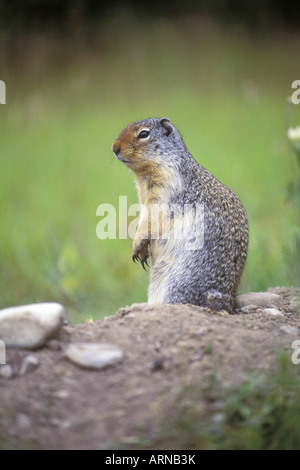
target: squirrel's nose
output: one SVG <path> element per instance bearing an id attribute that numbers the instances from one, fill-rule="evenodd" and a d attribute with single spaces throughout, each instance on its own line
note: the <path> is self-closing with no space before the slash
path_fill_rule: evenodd
<path id="1" fill-rule="evenodd" d="M 121 149 L 120 144 L 117 139 L 113 144 L 112 147 L 112 151 L 117 155 L 118 155 Z"/>

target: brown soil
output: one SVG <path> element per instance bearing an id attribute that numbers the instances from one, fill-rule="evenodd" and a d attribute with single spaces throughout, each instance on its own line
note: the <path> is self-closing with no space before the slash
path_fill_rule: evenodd
<path id="1" fill-rule="evenodd" d="M 268 291 L 282 295 L 284 316 L 274 316 L 265 313 L 259 308 L 235 315 L 217 314 L 208 310 L 189 305 L 169 305 L 154 309 L 145 304 L 137 304 L 119 310 L 115 315 L 99 321 L 63 327 L 60 339 L 50 341 L 46 347 L 37 351 L 7 350 L 7 362 L 17 372 L 12 379 L 0 378 L 1 399 L 0 406 L 0 448 L 79 449 L 108 449 L 133 448 L 157 434 L 161 429 L 168 414 L 177 412 L 174 406 L 179 393 L 188 386 L 204 383 L 212 374 L 217 375 L 220 387 L 235 386 L 242 382 L 248 372 L 261 373 L 276 367 L 276 352 L 283 348 L 292 354 L 291 344 L 296 339 L 300 339 L 299 315 L 296 311 L 295 298 L 300 291 L 291 289 L 269 289 Z M 122 362 L 100 371 L 80 369 L 64 357 L 64 348 L 71 342 L 99 342 L 116 344 L 121 347 L 125 354 Z M 39 368 L 23 376 L 17 374 L 23 360 L 30 353 L 40 360 Z M 294 327 L 289 332 L 285 331 L 282 326 Z"/>

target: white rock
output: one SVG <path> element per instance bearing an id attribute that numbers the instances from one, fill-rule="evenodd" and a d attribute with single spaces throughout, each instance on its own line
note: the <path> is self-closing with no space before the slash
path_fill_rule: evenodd
<path id="1" fill-rule="evenodd" d="M 296 335 L 298 332 L 297 328 L 295 327 L 290 326 L 286 325 L 280 328 L 280 330 L 288 334 Z"/>
<path id="2" fill-rule="evenodd" d="M 247 305 L 244 305 L 246 306 L 240 308 L 241 311 L 244 312 L 248 313 L 248 312 L 252 310 L 256 310 L 257 309 L 257 305 L 251 304 Z"/>
<path id="3" fill-rule="evenodd" d="M 284 309 L 283 301 L 281 296 L 277 294 L 266 292 L 248 292 L 250 293 L 242 294 L 237 296 L 237 301 L 241 308 L 250 305 L 254 305 L 264 307 L 275 307 L 280 309 Z"/>
<path id="4" fill-rule="evenodd" d="M 9 365 L 8 364 L 6 365 L 0 366 L 0 377 L 2 377 L 8 379 L 12 378 L 14 376 L 14 372 L 13 368 Z"/>
<path id="5" fill-rule="evenodd" d="M 58 332 L 64 320 L 65 314 L 65 310 L 63 306 L 57 303 L 42 303 L 8 308 L 0 310 L 0 337 L 8 347 L 34 349 L 43 346 L 47 340 Z"/>
<path id="6" fill-rule="evenodd" d="M 22 362 L 19 373 L 20 373 L 21 376 L 25 375 L 31 372 L 37 368 L 39 366 L 40 362 L 38 358 L 32 355 L 27 355 Z"/>
<path id="7" fill-rule="evenodd" d="M 65 420 L 61 420 L 57 418 L 51 418 L 50 421 L 49 421 L 52 426 L 57 427 L 61 429 L 68 429 L 71 425 L 71 423 L 69 421 Z"/>
<path id="8" fill-rule="evenodd" d="M 61 389 L 63 390 L 59 390 L 55 392 L 54 392 L 52 396 L 59 399 L 64 399 L 69 397 L 70 395 L 70 394 L 67 390 Z"/>
<path id="9" fill-rule="evenodd" d="M 124 355 L 122 350 L 118 346 L 111 344 L 99 343 L 73 343 L 68 346 L 65 353 L 68 359 L 75 364 L 84 368 L 97 369 L 102 369 L 109 366 L 121 361 Z"/>
<path id="10" fill-rule="evenodd" d="M 266 308 L 262 310 L 262 312 L 273 316 L 277 316 L 284 317 L 283 313 L 277 309 L 275 308 Z"/>

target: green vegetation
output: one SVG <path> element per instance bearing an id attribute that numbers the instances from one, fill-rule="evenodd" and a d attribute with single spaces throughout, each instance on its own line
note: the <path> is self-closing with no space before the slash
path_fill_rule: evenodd
<path id="1" fill-rule="evenodd" d="M 144 442 L 136 443 L 137 447 L 156 449 L 187 449 L 240 450 L 298 450 L 300 446 L 300 406 L 299 389 L 300 383 L 299 370 L 292 365 L 290 358 L 286 352 L 279 352 L 278 357 L 278 371 L 262 375 L 249 375 L 241 385 L 233 387 L 223 385 L 217 374 L 210 376 L 200 387 L 190 386 L 184 387 L 162 417 L 162 428 L 159 434 L 153 440 L 149 439 Z"/>
<path id="2" fill-rule="evenodd" d="M 99 240 L 96 236 L 96 208 L 103 203 L 118 205 L 119 195 L 128 195 L 128 205 L 138 202 L 133 178 L 127 169 L 114 159 L 110 146 L 122 129 L 131 121 L 151 116 L 168 116 L 181 131 L 187 146 L 198 161 L 237 193 L 247 210 L 250 226 L 250 244 L 247 265 L 240 291 L 265 289 L 271 286 L 297 283 L 289 264 L 290 229 L 298 225 L 297 214 L 286 193 L 291 173 L 284 118 L 286 97 L 291 94 L 291 84 L 298 76 L 300 36 L 286 32 L 260 33 L 253 37 L 243 30 L 226 28 L 198 18 L 169 21 L 164 19 L 143 23 L 127 16 L 117 16 L 89 31 L 75 28 L 65 37 L 50 32 L 20 35 L 13 39 L 9 32 L 0 34 L 0 79 L 5 81 L 7 89 L 6 105 L 0 105 L 0 223 L 1 231 L 0 254 L 0 307 L 35 301 L 61 301 L 70 307 L 70 321 L 83 321 L 88 317 L 98 318 L 115 312 L 120 306 L 146 300 L 148 275 L 131 261 L 131 240 Z M 296 126 L 300 121 L 300 106 L 293 105 L 290 116 L 290 126 Z"/>

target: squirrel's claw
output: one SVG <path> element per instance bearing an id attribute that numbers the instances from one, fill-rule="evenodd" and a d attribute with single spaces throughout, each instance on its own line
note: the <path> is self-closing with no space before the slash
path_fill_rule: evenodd
<path id="1" fill-rule="evenodd" d="M 141 258 L 139 255 L 135 254 L 132 256 L 132 260 L 133 260 L 135 264 L 138 260 L 140 262 L 144 270 L 147 271 L 147 269 L 145 268 L 145 264 L 149 269 L 150 267 L 148 261 L 149 255 L 144 256 L 146 257 Z"/>
<path id="2" fill-rule="evenodd" d="M 132 254 L 132 259 L 134 263 L 137 263 L 135 262 L 140 261 L 139 255 L 134 254 L 133 256 Z"/>
<path id="3" fill-rule="evenodd" d="M 149 268 L 148 259 L 150 255 L 148 250 L 149 240 L 141 239 L 143 240 L 138 240 L 138 244 L 134 242 L 133 246 L 133 250 L 132 259 L 135 263 L 138 261 L 140 262 L 144 270 L 147 271 L 145 265 Z"/>
<path id="4" fill-rule="evenodd" d="M 145 269 L 145 264 L 148 268 L 150 267 L 148 263 L 148 258 L 149 256 L 144 257 L 146 258 L 140 259 L 140 261 L 142 266 L 145 271 L 147 271 L 146 267 Z"/>

